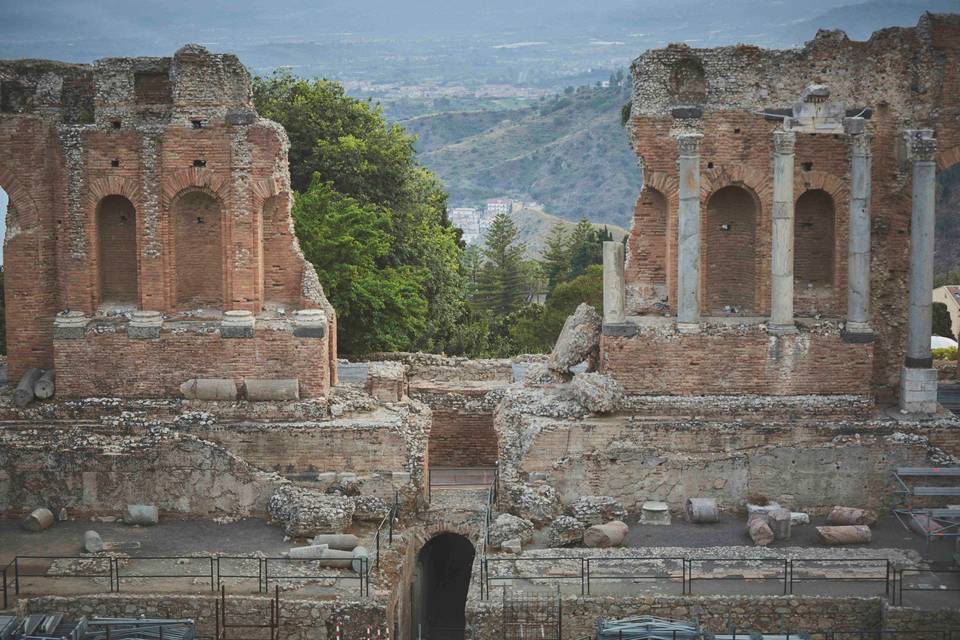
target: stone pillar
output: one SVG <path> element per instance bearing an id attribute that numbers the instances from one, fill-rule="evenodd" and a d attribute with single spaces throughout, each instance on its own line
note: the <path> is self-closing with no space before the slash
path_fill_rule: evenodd
<path id="1" fill-rule="evenodd" d="M 909 296 L 906 355 L 901 377 L 900 406 L 902 410 L 911 413 L 935 413 L 937 409 L 937 371 L 933 368 L 930 347 L 932 328 L 932 307 L 936 166 L 934 160 L 937 145 L 931 129 L 906 131 L 909 153 L 913 161 Z"/>
<path id="2" fill-rule="evenodd" d="M 794 154 L 796 133 L 777 129 L 774 133 L 773 197 L 772 232 L 771 314 L 769 325 L 770 333 L 783 334 L 796 333 L 793 310 L 794 275 Z"/>
<path id="3" fill-rule="evenodd" d="M 848 254 L 847 315 L 844 334 L 844 340 L 848 342 L 868 342 L 873 340 L 874 334 L 869 324 L 870 318 L 870 270 L 871 224 L 870 199 L 871 189 L 872 158 L 871 145 L 873 136 L 867 132 L 851 136 L 851 173 Z"/>
<path id="4" fill-rule="evenodd" d="M 678 163 L 679 181 L 678 242 L 677 309 L 677 329 L 682 332 L 695 332 L 699 331 L 700 315 L 699 287 L 700 279 L 700 167 L 699 146 L 702 134 L 683 134 L 678 137 L 679 157 Z"/>
<path id="5" fill-rule="evenodd" d="M 625 292 L 624 269 L 624 247 L 622 242 L 616 241 L 604 241 L 603 246 L 603 301 L 604 307 L 603 320 L 604 324 L 625 324 Z"/>

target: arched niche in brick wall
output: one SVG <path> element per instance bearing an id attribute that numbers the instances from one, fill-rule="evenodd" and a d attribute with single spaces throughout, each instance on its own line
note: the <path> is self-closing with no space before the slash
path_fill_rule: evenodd
<path id="1" fill-rule="evenodd" d="M 759 207 L 756 194 L 741 185 L 729 185 L 716 190 L 708 199 L 702 236 L 704 261 L 702 265 L 704 286 L 703 300 L 706 311 L 711 315 L 750 315 L 757 310 L 756 300 L 757 228 Z"/>
<path id="2" fill-rule="evenodd" d="M 136 306 L 138 302 L 138 264 L 136 211 L 131 201 L 122 195 L 107 195 L 98 202 L 96 209 L 97 279 L 100 304 L 124 306 Z"/>
<path id="3" fill-rule="evenodd" d="M 183 310 L 199 308 L 224 308 L 224 276 L 222 207 L 218 199 L 205 190 L 187 189 L 175 198 L 171 208 L 174 244 L 175 297 L 177 309 Z"/>
<path id="4" fill-rule="evenodd" d="M 668 207 L 666 195 L 651 187 L 645 186 L 637 202 L 634 219 L 636 230 L 634 245 L 631 249 L 638 284 L 656 287 L 665 287 L 667 278 L 667 261 L 666 256 L 667 242 Z"/>
<path id="5" fill-rule="evenodd" d="M 795 206 L 794 276 L 797 284 L 801 286 L 831 286 L 834 279 L 835 251 L 835 226 L 836 222 L 835 205 L 830 194 L 820 188 L 804 191 L 797 200 Z"/>

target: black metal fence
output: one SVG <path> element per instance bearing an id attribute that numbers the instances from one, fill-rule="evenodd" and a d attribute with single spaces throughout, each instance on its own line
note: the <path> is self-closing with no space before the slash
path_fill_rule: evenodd
<path id="1" fill-rule="evenodd" d="M 546 585 L 579 585 L 580 595 L 591 595 L 595 586 L 605 583 L 656 583 L 661 590 L 668 585 L 678 586 L 681 594 L 710 593 L 709 584 L 719 581 L 756 585 L 767 584 L 778 594 L 789 595 L 802 592 L 803 586 L 816 586 L 826 582 L 877 584 L 877 591 L 895 602 L 902 601 L 902 591 L 925 591 L 942 593 L 944 589 L 904 583 L 903 576 L 924 571 L 911 569 L 896 569 L 886 558 L 717 558 L 641 556 L 564 556 L 520 557 L 483 557 L 479 563 L 481 599 L 489 599 L 493 588 L 527 580 Z M 960 575 L 956 575 L 958 583 L 956 590 L 960 590 Z M 715 590 L 729 592 L 729 588 Z"/>
<path id="2" fill-rule="evenodd" d="M 379 571 L 380 565 L 381 547 L 385 543 L 389 548 L 393 543 L 394 526 L 399 517 L 400 512 L 399 497 L 399 491 L 395 491 L 393 504 L 391 506 L 389 511 L 380 522 L 377 528 L 375 536 L 375 569 Z"/>
<path id="3" fill-rule="evenodd" d="M 291 581 L 333 580 L 335 584 L 341 582 L 356 582 L 360 597 L 369 596 L 370 566 L 368 558 L 358 557 L 349 561 L 353 572 L 338 572 L 318 570 L 317 558 L 260 557 L 238 556 L 126 556 L 122 557 L 76 556 L 17 556 L 0 570 L 2 609 L 11 608 L 15 596 L 26 590 L 25 581 L 77 579 L 90 580 L 102 579 L 109 593 L 120 593 L 126 586 L 167 581 L 188 580 L 203 584 L 205 590 L 216 591 L 225 579 L 256 581 L 256 593 L 269 593 L 271 586 L 277 587 Z M 58 562 L 77 563 L 61 571 L 54 565 Z"/>

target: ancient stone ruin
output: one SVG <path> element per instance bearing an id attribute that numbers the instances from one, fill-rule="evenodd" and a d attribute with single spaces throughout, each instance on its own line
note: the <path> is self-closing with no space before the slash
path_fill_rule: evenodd
<path id="1" fill-rule="evenodd" d="M 0 182 L 11 198 L 5 245 L 10 380 L 18 380 L 29 368 L 56 369 L 57 396 L 160 397 L 178 395 L 181 384 L 194 379 L 294 380 L 303 397 L 325 396 L 335 375 L 336 319 L 312 268 L 302 257 L 292 227 L 286 135 L 282 128 L 257 116 L 252 104 L 250 76 L 234 55 L 212 55 L 200 46 L 186 46 L 170 58 L 105 59 L 89 66 L 40 61 L 0 62 Z"/>
<path id="2" fill-rule="evenodd" d="M 111 59 L 89 67 L 34 61 L 0 62 L 0 183 L 10 195 L 7 290 L 11 383 L 35 368 L 34 402 L 17 403 L 12 385 L 0 393 L 0 610 L 195 620 L 201 636 L 238 637 L 239 623 L 291 639 L 585 638 L 623 618 L 652 615 L 700 625 L 700 632 L 827 635 L 843 631 L 942 639 L 960 624 L 954 557 L 960 522 L 960 420 L 939 406 L 929 357 L 933 178 L 960 158 L 960 16 L 927 14 L 915 28 L 881 30 L 865 43 L 824 31 L 800 50 L 768 51 L 745 45 L 706 50 L 675 45 L 637 57 L 629 132 L 644 178 L 628 243 L 604 246 L 604 308 L 580 307 L 569 317 L 551 355 L 488 360 L 405 353 L 372 354 L 362 363 L 336 359 L 336 318 L 292 234 L 285 133 L 250 106 L 250 78 L 235 58 L 187 45 L 171 59 Z"/>

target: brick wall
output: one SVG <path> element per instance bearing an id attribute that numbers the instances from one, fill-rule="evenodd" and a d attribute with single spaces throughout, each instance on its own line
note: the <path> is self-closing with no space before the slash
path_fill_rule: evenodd
<path id="1" fill-rule="evenodd" d="M 873 344 L 846 344 L 835 330 L 829 335 L 803 332 L 794 336 L 772 337 L 760 328 L 752 327 L 741 333 L 703 333 L 696 335 L 665 334 L 646 330 L 631 338 L 603 336 L 601 340 L 601 370 L 612 375 L 632 394 L 669 395 L 757 394 L 782 395 L 831 394 L 871 395 L 871 377 L 873 363 Z"/>
<path id="2" fill-rule="evenodd" d="M 481 412 L 473 413 L 434 409 L 429 448 L 429 463 L 431 467 L 493 467 L 497 461 L 497 435 L 494 429 L 492 413 Z"/>
<path id="3" fill-rule="evenodd" d="M 50 596 L 35 596 L 26 601 L 25 610 L 29 613 L 64 612 L 67 618 L 78 619 L 83 616 L 92 617 L 135 617 L 181 619 L 187 618 L 196 621 L 198 637 L 211 638 L 215 636 L 215 607 L 216 595 L 155 594 L 146 595 L 120 594 L 83 595 L 70 597 Z M 367 629 L 372 627 L 375 631 L 385 626 L 387 613 L 382 603 L 372 599 L 353 601 L 346 599 L 329 600 L 300 598 L 281 593 L 279 637 L 285 640 L 335 640 L 337 624 L 341 626 L 343 640 L 355 640 L 366 637 Z M 263 624 L 269 620 L 270 599 L 262 596 L 227 595 L 227 613 L 230 624 Z M 239 635 L 243 630 L 234 630 L 230 633 Z"/>
<path id="4" fill-rule="evenodd" d="M 758 257 L 757 246 L 757 206 L 751 193 L 741 187 L 731 186 L 720 189 L 707 201 L 706 226 L 703 235 L 705 242 L 705 272 L 702 278 L 705 282 L 704 295 L 707 313 L 721 316 L 730 308 L 750 316 L 756 308 L 755 286 Z"/>
<path id="5" fill-rule="evenodd" d="M 676 260 L 677 160 L 676 131 L 696 130 L 704 134 L 701 144 L 701 176 L 702 248 L 701 275 L 720 279 L 731 276 L 730 272 L 712 276 L 705 258 L 712 253 L 707 204 L 712 194 L 729 185 L 747 186 L 760 199 L 756 228 L 755 294 L 757 314 L 769 315 L 772 184 L 772 131 L 781 124 L 760 114 L 771 107 L 789 108 L 811 81 L 829 84 L 832 98 L 851 108 L 872 108 L 867 130 L 874 134 L 872 188 L 872 325 L 879 335 L 870 376 L 879 393 L 890 394 L 898 383 L 904 343 L 911 191 L 910 168 L 898 150 L 903 127 L 934 127 L 938 142 L 938 164 L 941 170 L 960 160 L 960 126 L 945 114 L 956 108 L 960 89 L 960 19 L 954 15 L 924 15 L 916 28 L 886 29 L 860 43 L 825 32 L 801 49 L 769 52 L 749 45 L 696 50 L 680 44 L 643 53 L 634 63 L 634 96 L 629 126 L 632 144 L 643 165 L 645 187 L 666 195 L 670 216 L 664 251 L 652 252 L 635 244 L 637 229 L 646 223 L 645 212 L 638 208 L 631 237 L 626 275 L 628 296 L 654 284 L 647 275 L 656 271 L 643 262 L 666 256 L 669 307 L 675 307 Z M 805 191 L 823 190 L 835 205 L 832 240 L 833 260 L 827 258 L 831 235 L 824 230 L 813 239 L 799 227 L 795 254 L 801 278 L 817 264 L 816 278 L 823 284 L 810 288 L 798 279 L 795 302 L 796 315 L 843 314 L 846 308 L 846 270 L 850 156 L 846 135 L 798 134 L 795 155 L 794 193 L 799 221 L 805 216 Z M 693 102 L 703 108 L 703 118 L 688 120 L 673 117 L 670 108 L 687 103 L 680 97 L 690 85 L 691 58 L 703 69 L 706 88 Z M 633 296 L 628 301 L 633 309 L 642 308 Z M 708 299 L 702 300 L 704 310 L 716 306 Z M 709 297 L 712 282 L 707 281 L 703 293 Z M 738 349 L 730 346 L 728 363 Z"/>
<path id="6" fill-rule="evenodd" d="M 216 200 L 208 194 L 196 190 L 181 195 L 171 209 L 175 230 L 174 260 L 176 275 L 176 305 L 178 309 L 191 309 L 201 307 L 222 307 L 224 300 L 223 289 L 221 212 Z"/>
<path id="7" fill-rule="evenodd" d="M 89 332 L 83 339 L 56 340 L 54 346 L 54 365 L 57 377 L 57 395 L 63 397 L 110 396 L 144 397 L 180 396 L 180 384 L 191 378 L 299 378 L 301 398 L 325 396 L 329 389 L 328 351 L 326 339 L 294 337 L 292 332 L 270 328 L 257 328 L 254 338 L 222 339 L 216 331 L 197 332 L 198 327 L 191 330 L 175 330 L 165 327 L 158 340 L 130 340 L 123 327 L 112 333 Z"/>
<path id="8" fill-rule="evenodd" d="M 751 630 L 772 634 L 788 631 L 792 633 L 837 629 L 862 630 L 879 629 L 881 620 L 881 598 L 840 598 L 785 596 L 644 596 L 640 597 L 564 597 L 563 602 L 563 638 L 594 637 L 598 619 L 619 619 L 640 615 L 648 615 L 677 620 L 691 620 L 698 617 L 705 630 L 715 633 L 729 633 L 729 624 L 736 625 L 738 635 L 742 633 L 746 637 Z M 467 610 L 467 622 L 475 624 L 478 630 L 474 640 L 496 640 L 502 632 L 502 606 L 499 602 L 487 603 L 471 602 Z"/>
<path id="9" fill-rule="evenodd" d="M 0 61 L 0 83 L 7 88 L 0 114 L 0 185 L 10 196 L 10 212 L 5 241 L 5 278 L 10 378 L 16 379 L 30 366 L 49 368 L 54 364 L 52 321 L 57 312 L 67 309 L 93 314 L 101 302 L 118 296 L 145 309 L 169 313 L 202 305 L 259 312 L 266 301 L 302 306 L 306 264 L 292 231 L 286 136 L 281 127 L 258 118 L 251 103 L 250 76 L 234 56 L 213 54 L 192 45 L 178 51 L 174 58 L 107 59 L 92 66 L 40 61 Z M 100 207 L 122 197 L 132 205 L 133 233 L 114 224 L 118 209 Z M 335 316 L 329 312 L 329 361 L 335 359 Z M 327 309 L 329 304 L 313 291 L 309 302 Z M 309 361 L 278 363 L 274 366 L 306 368 Z M 50 92 L 48 83 L 63 80 L 63 92 Z M 109 360 L 109 354 L 87 353 L 94 360 Z"/>

